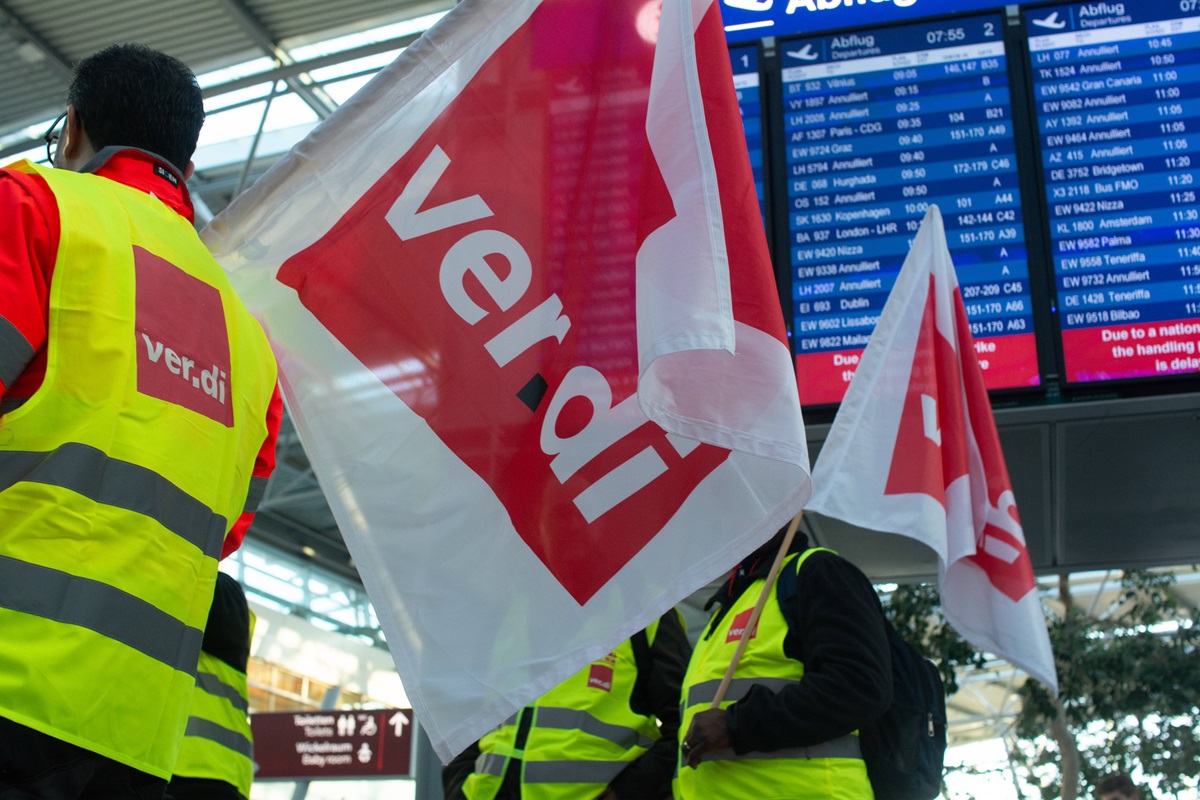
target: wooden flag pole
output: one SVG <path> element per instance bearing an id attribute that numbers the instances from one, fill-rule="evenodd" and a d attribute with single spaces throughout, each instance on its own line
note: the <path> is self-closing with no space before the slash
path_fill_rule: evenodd
<path id="1" fill-rule="evenodd" d="M 751 635 L 756 626 L 771 590 L 793 541 L 803 515 L 802 509 L 790 522 L 783 541 L 777 553 L 755 606 L 741 634 L 735 651 L 710 708 L 717 709 L 723 700 Z"/>

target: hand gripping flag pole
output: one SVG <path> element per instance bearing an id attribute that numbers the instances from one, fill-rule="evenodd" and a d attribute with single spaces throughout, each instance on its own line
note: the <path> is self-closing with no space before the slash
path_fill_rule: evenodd
<path id="1" fill-rule="evenodd" d="M 755 629 L 769 595 L 796 534 L 803 515 L 803 510 L 792 518 L 782 543 L 769 571 L 759 597 L 745 626 L 740 634 L 738 644 L 715 695 L 711 707 L 716 710 L 723 700 L 747 645 Z"/>

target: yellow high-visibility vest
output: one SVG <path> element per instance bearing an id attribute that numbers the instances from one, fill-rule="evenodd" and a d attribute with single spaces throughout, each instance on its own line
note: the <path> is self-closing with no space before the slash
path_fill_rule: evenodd
<path id="1" fill-rule="evenodd" d="M 243 797 L 249 797 L 253 776 L 253 739 L 248 715 L 249 705 L 247 675 L 207 652 L 201 651 L 187 724 L 172 778 L 184 777 L 219 780 L 234 786 Z M 253 632 L 254 616 L 251 611 L 249 636 Z"/>
<path id="2" fill-rule="evenodd" d="M 158 777 L 169 778 L 182 736 L 223 540 L 253 493 L 251 472 L 266 436 L 267 410 L 276 382 L 276 364 L 265 337 L 187 221 L 154 197 L 100 176 L 48 169 L 24 162 L 12 168 L 42 175 L 57 200 L 62 233 L 50 291 L 46 374 L 40 389 L 0 421 L 0 715 Z"/>
<path id="3" fill-rule="evenodd" d="M 681 759 L 674 786 L 676 800 L 873 800 L 872 792 L 855 733 L 819 745 L 768 752 L 753 752 L 738 756 L 730 749 L 708 753 L 697 768 L 686 767 Z M 681 741 L 697 712 L 710 708 L 737 646 L 742 631 L 763 589 L 763 578 L 752 583 L 715 625 L 711 621 L 694 649 L 683 684 Z M 776 595 L 777 581 L 771 588 L 755 630 L 749 640 L 720 707 L 725 708 L 744 697 L 755 684 L 776 691 L 800 681 L 804 674 L 804 664 L 785 655 L 784 644 L 788 628 Z M 798 571 L 805 559 L 818 549 L 788 556 L 781 569 Z"/>
<path id="4" fill-rule="evenodd" d="M 521 795 L 524 800 L 571 800 L 597 797 L 617 775 L 661 737 L 655 718 L 634 712 L 630 705 L 638 671 L 633 647 L 627 639 L 608 656 L 588 665 L 482 738 L 474 771 L 463 785 L 463 794 L 471 800 L 491 800 L 496 797 L 511 759 L 521 760 Z M 530 728 L 523 748 L 517 748 L 517 735 L 523 715 L 528 715 Z M 652 643 L 658 627 L 657 619 L 645 630 L 648 643 Z"/>

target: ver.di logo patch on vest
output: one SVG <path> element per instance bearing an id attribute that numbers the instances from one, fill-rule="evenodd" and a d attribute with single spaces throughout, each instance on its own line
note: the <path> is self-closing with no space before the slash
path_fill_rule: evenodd
<path id="1" fill-rule="evenodd" d="M 754 609 L 747 609 L 734 617 L 726 639 L 726 643 L 736 642 L 740 639 Z M 757 622 L 748 637 L 752 639 L 757 636 Z"/>
<path id="2" fill-rule="evenodd" d="M 135 333 L 137 356 L 137 388 L 140 393 L 190 409 L 228 427 L 233 425 L 228 334 L 220 292 L 149 251 L 135 245 L 136 305 Z"/>
<path id="3" fill-rule="evenodd" d="M 611 691 L 614 673 L 613 667 L 602 664 L 592 664 L 588 676 L 588 687 L 600 689 L 604 691 Z"/>

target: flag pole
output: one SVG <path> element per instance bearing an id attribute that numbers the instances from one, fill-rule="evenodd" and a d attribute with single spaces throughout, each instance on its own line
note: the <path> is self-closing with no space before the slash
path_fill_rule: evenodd
<path id="1" fill-rule="evenodd" d="M 797 532 L 803 513 L 803 509 L 791 520 L 784 538 L 770 569 L 759 597 L 749 619 L 742 630 L 737 646 L 710 708 L 717 709 L 723 700 L 751 635 L 755 628 L 788 551 Z"/>

